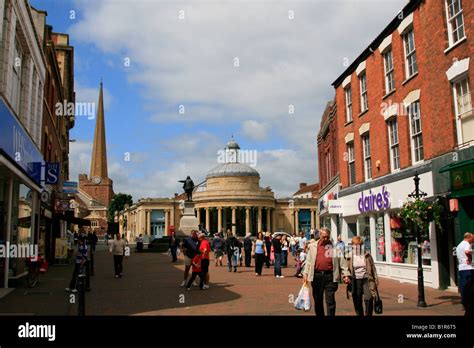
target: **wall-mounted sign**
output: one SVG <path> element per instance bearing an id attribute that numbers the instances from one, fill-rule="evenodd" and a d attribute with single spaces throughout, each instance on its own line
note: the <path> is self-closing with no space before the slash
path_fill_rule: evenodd
<path id="1" fill-rule="evenodd" d="M 63 192 L 67 194 L 75 194 L 79 192 L 77 190 L 78 184 L 77 182 L 66 181 L 68 182 L 64 182 L 63 187 Z"/>
<path id="2" fill-rule="evenodd" d="M 328 200 L 328 213 L 331 214 L 343 214 L 344 212 L 344 201 L 342 200 Z"/>
<path id="3" fill-rule="evenodd" d="M 47 162 L 45 168 L 45 180 L 46 184 L 56 185 L 58 183 L 59 175 L 59 163 L 51 163 Z"/>
<path id="4" fill-rule="evenodd" d="M 40 197 L 40 198 L 43 203 L 47 203 L 49 200 L 50 196 L 48 192 L 46 191 L 42 191 Z"/>
<path id="5" fill-rule="evenodd" d="M 385 186 L 382 187 L 382 192 L 374 193 L 371 188 L 368 194 L 361 193 L 361 196 L 358 201 L 358 208 L 361 213 L 371 212 L 372 211 L 388 209 L 390 206 L 390 195 Z"/>

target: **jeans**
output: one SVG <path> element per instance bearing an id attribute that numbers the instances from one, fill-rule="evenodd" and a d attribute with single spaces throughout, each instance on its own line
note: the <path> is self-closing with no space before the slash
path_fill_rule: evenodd
<path id="1" fill-rule="evenodd" d="M 231 271 L 232 266 L 234 270 L 235 273 L 237 266 L 237 262 L 238 256 L 234 253 L 228 253 L 228 270 Z"/>
<path id="2" fill-rule="evenodd" d="M 176 262 L 177 260 L 177 246 L 172 246 L 171 245 L 170 250 L 172 257 L 172 262 Z"/>
<path id="3" fill-rule="evenodd" d="M 264 262 L 265 257 L 263 253 L 261 254 L 256 253 L 255 256 L 255 273 L 259 274 L 260 275 L 262 274 L 262 270 Z"/>
<path id="4" fill-rule="evenodd" d="M 294 257 L 296 257 L 296 253 L 297 249 L 296 243 L 295 245 L 292 245 L 290 246 L 292 255 Z"/>
<path id="5" fill-rule="evenodd" d="M 288 250 L 282 250 L 281 262 L 281 266 L 286 267 L 287 267 L 288 261 L 287 263 L 288 255 Z"/>
<path id="6" fill-rule="evenodd" d="M 466 285 L 470 279 L 474 277 L 474 270 L 462 270 L 464 271 L 459 271 L 459 291 L 461 295 L 461 302 L 466 308 L 465 297 L 465 291 Z"/>
<path id="7" fill-rule="evenodd" d="M 275 276 L 281 276 L 281 268 L 282 254 L 278 253 L 275 253 L 274 256 L 275 256 L 274 273 Z"/>
<path id="8" fill-rule="evenodd" d="M 123 259 L 123 255 L 113 255 L 114 261 L 114 265 L 115 275 L 121 275 L 123 270 L 123 265 L 122 267 Z"/>
<path id="9" fill-rule="evenodd" d="M 333 276 L 332 272 L 326 273 L 322 273 L 315 270 L 314 277 L 312 284 L 313 295 L 315 306 L 315 310 L 316 316 L 325 316 L 324 305 L 324 296 L 327 308 L 328 316 L 335 316 L 336 310 L 335 293 L 338 288 L 338 283 L 333 281 Z"/>

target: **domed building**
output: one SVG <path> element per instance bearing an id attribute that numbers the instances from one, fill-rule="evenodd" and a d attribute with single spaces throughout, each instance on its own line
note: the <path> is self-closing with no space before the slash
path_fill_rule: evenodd
<path id="1" fill-rule="evenodd" d="M 305 198 L 285 198 L 277 199 L 270 187 L 260 187 L 260 173 L 248 163 L 253 163 L 251 154 L 247 151 L 241 151 L 239 144 L 232 138 L 227 144 L 224 150 L 220 150 L 219 165 L 209 170 L 203 182 L 195 187 L 192 198 L 195 203 L 195 210 L 198 223 L 214 234 L 222 229 L 230 229 L 239 236 L 243 236 L 247 233 L 254 235 L 259 231 L 266 231 L 270 232 L 283 231 L 290 233 L 297 231 L 305 231 L 308 235 L 310 230 L 319 227 L 319 223 L 317 211 L 317 197 Z M 117 220 L 120 224 L 121 231 L 133 239 L 141 233 L 145 236 L 145 240 L 169 235 L 170 231 L 178 228 L 183 212 L 182 206 L 185 196 L 175 194 L 175 198 L 150 198 L 142 199 L 124 211 L 117 214 Z"/>

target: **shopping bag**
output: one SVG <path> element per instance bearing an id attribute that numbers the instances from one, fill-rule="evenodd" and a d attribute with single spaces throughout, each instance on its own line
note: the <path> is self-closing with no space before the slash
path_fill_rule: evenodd
<path id="1" fill-rule="evenodd" d="M 305 282 L 301 288 L 299 292 L 298 296 L 295 301 L 294 306 L 297 310 L 300 310 L 309 311 L 311 308 L 310 294 L 308 285 Z"/>
<path id="2" fill-rule="evenodd" d="M 178 257 L 181 253 L 181 252 L 180 248 L 177 248 L 176 254 Z"/>
<path id="3" fill-rule="evenodd" d="M 171 256 L 171 251 L 170 247 L 167 251 L 167 254 L 170 258 Z"/>

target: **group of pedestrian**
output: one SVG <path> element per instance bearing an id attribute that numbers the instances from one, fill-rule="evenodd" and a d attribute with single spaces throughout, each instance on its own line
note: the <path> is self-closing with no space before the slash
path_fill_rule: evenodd
<path id="1" fill-rule="evenodd" d="M 328 316 L 334 316 L 336 312 L 335 294 L 341 281 L 348 286 L 348 291 L 352 296 L 355 311 L 358 316 L 369 316 L 373 314 L 375 300 L 378 300 L 378 278 L 373 258 L 368 251 L 364 251 L 362 238 L 358 236 L 352 237 L 352 250 L 347 253 L 343 253 L 331 242 L 329 229 L 321 229 L 319 233 L 319 239 L 308 242 L 306 261 L 302 272 L 304 284 L 311 284 L 316 316 L 325 316 L 324 301 L 326 304 Z"/>
<path id="2" fill-rule="evenodd" d="M 195 282 L 196 278 L 199 276 L 200 280 L 199 289 L 204 290 L 209 289 L 209 282 L 210 278 L 209 274 L 210 254 L 210 244 L 206 239 L 204 233 L 193 230 L 190 237 L 185 238 L 182 244 L 182 251 L 183 249 L 185 263 L 184 278 L 181 284 L 181 288 L 185 286 L 188 291 L 191 290 L 191 286 L 198 286 Z M 191 277 L 189 277 L 189 272 L 191 269 Z"/>

